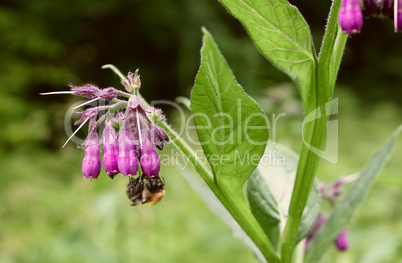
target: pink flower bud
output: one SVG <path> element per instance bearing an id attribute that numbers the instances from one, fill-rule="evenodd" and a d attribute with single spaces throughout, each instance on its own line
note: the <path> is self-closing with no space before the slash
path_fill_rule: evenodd
<path id="1" fill-rule="evenodd" d="M 119 92 L 119 91 L 114 88 L 111 87 L 100 90 L 97 96 L 101 99 L 103 99 L 107 101 L 110 101 L 114 99 L 118 96 Z"/>
<path id="2" fill-rule="evenodd" d="M 114 129 L 109 121 L 106 121 L 102 139 L 103 143 L 103 161 L 104 167 L 109 177 L 113 179 L 115 175 L 119 174 L 118 163 L 118 146 L 117 135 Z"/>
<path id="3" fill-rule="evenodd" d="M 363 24 L 363 18 L 362 11 L 360 7 L 360 0 L 342 0 L 341 7 L 339 14 L 339 22 L 342 29 L 345 34 L 350 34 L 359 33 L 361 28 Z"/>
<path id="4" fill-rule="evenodd" d="M 91 99 L 96 98 L 98 93 L 100 92 L 100 89 L 97 87 L 93 85 L 89 84 L 79 87 L 77 87 L 70 85 L 71 90 L 74 95 L 78 95 Z"/>
<path id="5" fill-rule="evenodd" d="M 91 131 L 86 139 L 84 144 L 85 154 L 82 165 L 82 171 L 84 175 L 85 178 L 97 179 L 100 173 L 101 167 L 101 161 L 99 155 L 99 139 L 97 134 L 95 131 Z"/>
<path id="6" fill-rule="evenodd" d="M 347 237 L 347 230 L 345 229 L 343 229 L 339 234 L 335 241 L 335 244 L 338 250 L 343 251 L 347 250 L 349 246 L 349 243 Z"/>
<path id="7" fill-rule="evenodd" d="M 155 146 L 146 138 L 143 143 L 141 147 L 141 155 L 140 162 L 141 168 L 146 178 L 150 178 L 153 177 L 158 176 L 160 169 L 160 162 L 158 154 L 157 154 Z"/>
<path id="8" fill-rule="evenodd" d="M 135 142 L 134 137 L 132 132 L 127 124 L 123 124 L 119 132 L 119 145 L 118 164 L 118 168 L 122 175 L 123 176 L 131 176 L 136 175 L 138 168 L 138 159 L 135 150 Z"/>

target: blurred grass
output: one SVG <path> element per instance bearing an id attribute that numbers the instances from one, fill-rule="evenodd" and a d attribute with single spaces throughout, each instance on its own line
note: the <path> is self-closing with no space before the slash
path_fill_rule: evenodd
<path id="1" fill-rule="evenodd" d="M 123 262 L 127 261 L 152 262 L 256 262 L 252 254 L 242 242 L 234 236 L 224 223 L 211 212 L 186 182 L 176 166 L 164 166 L 160 174 L 166 178 L 166 196 L 160 204 L 153 206 L 130 207 L 125 191 L 127 180 L 120 177 L 110 180 L 103 171 L 98 180 L 91 181 L 82 178 L 80 169 L 83 151 L 70 144 L 66 148 L 53 151 L 29 149 L 21 149 L 3 153 L 0 163 L 2 174 L 0 178 L 0 219 L 0 262 Z M 402 195 L 400 190 L 402 185 L 400 157 L 402 152 L 402 144 L 398 143 L 395 155 L 385 169 L 362 207 L 358 211 L 349 228 L 350 250 L 341 254 L 332 248 L 322 262 L 394 262 L 401 257 L 402 229 L 400 222 L 402 211 L 399 205 Z M 372 153 L 402 120 L 399 108 L 390 104 L 376 106 L 369 110 L 363 110 L 352 94 L 339 89 L 340 103 L 340 145 L 339 163 L 335 165 L 323 162 L 318 173 L 320 179 L 328 183 L 337 177 L 355 172 L 361 167 Z M 284 121 L 278 124 L 279 130 L 292 128 L 298 120 Z M 164 151 L 168 154 L 173 150 L 168 146 Z M 283 140 L 279 134 L 278 143 Z M 371 254 L 370 261 L 365 260 Z"/>
<path id="2" fill-rule="evenodd" d="M 220 262 L 228 260 L 232 262 L 254 262 L 252 255 L 241 241 L 233 237 L 229 229 L 207 209 L 201 198 L 193 192 L 176 167 L 171 166 L 163 167 L 161 174 L 165 177 L 167 194 L 163 202 L 155 206 L 130 207 L 125 191 L 128 180 L 120 177 L 110 180 L 103 171 L 98 180 L 83 180 L 80 170 L 82 151 L 71 146 L 66 149 L 55 152 L 10 156 L 3 158 L 0 163 L 3 168 L 0 196 L 2 203 L 0 210 L 0 262 L 125 262 L 129 261 L 144 262 Z"/>

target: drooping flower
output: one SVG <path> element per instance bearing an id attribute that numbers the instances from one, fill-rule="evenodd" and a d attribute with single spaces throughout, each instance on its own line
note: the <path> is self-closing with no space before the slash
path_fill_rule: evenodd
<path id="1" fill-rule="evenodd" d="M 394 0 L 384 0 L 380 1 L 381 5 L 380 3 L 381 12 L 384 17 L 390 17 L 393 12 L 394 8 Z"/>
<path id="2" fill-rule="evenodd" d="M 360 7 L 360 0 L 342 0 L 341 7 L 339 14 L 339 21 L 342 31 L 346 34 L 350 34 L 359 33 L 361 28 L 363 24 L 363 18 L 362 11 Z"/>
<path id="3" fill-rule="evenodd" d="M 121 128 L 118 134 L 119 151 L 118 158 L 118 168 L 122 175 L 123 176 L 133 176 L 137 174 L 138 166 L 138 158 L 136 152 L 136 141 L 127 120 L 124 120 Z"/>
<path id="4" fill-rule="evenodd" d="M 103 161 L 104 167 L 107 173 L 111 179 L 113 179 L 115 175 L 119 174 L 118 163 L 118 157 L 119 153 L 118 148 L 118 142 L 117 135 L 110 121 L 106 120 L 108 121 L 105 121 L 105 127 L 103 133 L 102 139 L 103 145 Z"/>
<path id="5" fill-rule="evenodd" d="M 394 11 L 394 26 L 395 32 L 398 32 L 398 30 L 402 30 L 402 0 L 394 0 L 394 6 L 395 4 Z"/>
<path id="6" fill-rule="evenodd" d="M 100 173 L 101 167 L 101 161 L 99 155 L 99 144 L 100 146 L 99 139 L 97 134 L 93 129 L 88 135 L 84 143 L 83 147 L 85 150 L 85 156 L 82 163 L 82 171 L 85 178 L 97 179 Z"/>
<path id="7" fill-rule="evenodd" d="M 141 154 L 140 161 L 141 168 L 146 178 L 149 178 L 158 176 L 160 169 L 160 160 L 158 155 L 156 151 L 155 145 L 154 145 L 150 142 L 148 138 L 144 138 L 140 147 Z"/>
<path id="8" fill-rule="evenodd" d="M 345 229 L 343 229 L 338 235 L 335 241 L 335 244 L 338 250 L 343 251 L 347 250 L 349 246 L 349 243 L 347 237 L 347 230 Z"/>
<path id="9" fill-rule="evenodd" d="M 375 0 L 363 0 L 363 4 L 365 13 L 370 16 L 377 16 L 379 13 L 379 5 L 381 1 Z"/>

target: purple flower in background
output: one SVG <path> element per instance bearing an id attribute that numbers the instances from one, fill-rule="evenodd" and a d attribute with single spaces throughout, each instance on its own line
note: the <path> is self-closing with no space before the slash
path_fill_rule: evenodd
<path id="1" fill-rule="evenodd" d="M 309 244 L 311 240 L 318 231 L 321 226 L 326 222 L 327 218 L 326 216 L 320 213 L 317 218 L 307 237 L 305 241 L 304 247 L 305 251 L 307 249 Z"/>
<path id="2" fill-rule="evenodd" d="M 104 167 L 107 173 L 111 179 L 113 179 L 115 175 L 119 174 L 118 163 L 118 153 L 119 155 L 118 146 L 118 142 L 117 135 L 110 121 L 106 121 L 102 139 L 103 145 L 103 161 Z"/>
<path id="3" fill-rule="evenodd" d="M 335 244 L 338 250 L 343 251 L 347 250 L 349 246 L 349 243 L 347 237 L 347 231 L 348 230 L 344 229 L 338 234 L 338 236 L 335 241 Z"/>
<path id="4" fill-rule="evenodd" d="M 339 14 L 339 21 L 342 31 L 346 34 L 350 34 L 359 33 L 361 28 L 363 24 L 363 18 L 362 11 L 360 7 L 360 1 L 358 0 L 342 0 L 341 7 Z"/>
<path id="5" fill-rule="evenodd" d="M 98 136 L 96 132 L 95 131 L 91 131 L 85 141 L 83 147 L 85 150 L 85 156 L 83 160 L 82 167 L 82 171 L 84 175 L 85 178 L 97 179 L 100 173 L 101 167 L 101 161 L 99 155 L 99 145 L 100 145 Z"/>

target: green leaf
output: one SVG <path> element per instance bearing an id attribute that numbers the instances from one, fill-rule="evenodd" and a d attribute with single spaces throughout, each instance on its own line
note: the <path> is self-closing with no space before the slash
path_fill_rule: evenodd
<path id="1" fill-rule="evenodd" d="M 361 171 L 358 178 L 351 186 L 348 191 L 340 202 L 336 204 L 325 224 L 319 230 L 312 240 L 305 256 L 305 262 L 313 263 L 318 261 L 324 253 L 333 242 L 340 231 L 346 227 L 358 207 L 363 201 L 374 181 L 382 168 L 389 159 L 392 153 L 397 137 L 402 129 L 401 125 L 382 146 L 375 153 Z"/>
<path id="2" fill-rule="evenodd" d="M 193 113 L 198 136 L 218 183 L 222 181 L 229 181 L 237 187 L 241 187 L 245 181 L 256 167 L 264 151 L 268 137 L 267 120 L 264 113 L 253 99 L 248 96 L 237 82 L 234 76 L 210 34 L 204 29 L 204 44 L 201 51 L 202 57 L 200 70 L 197 75 L 191 99 L 191 109 Z"/>
<path id="3" fill-rule="evenodd" d="M 278 247 L 281 233 L 285 225 L 288 214 L 289 206 L 297 168 L 298 158 L 297 154 L 288 148 L 277 144 L 269 144 L 259 165 L 247 182 L 247 189 L 248 199 L 252 212 L 275 248 Z M 316 183 L 313 188 L 306 207 L 303 213 L 298 235 L 297 242 L 303 239 L 308 233 L 314 223 L 319 212 L 320 204 L 320 194 Z"/>
<path id="4" fill-rule="evenodd" d="M 198 137 L 213 172 L 215 181 L 219 189 L 220 200 L 264 255 L 268 262 L 280 262 L 271 244 L 249 209 L 243 194 L 242 186 L 256 167 L 263 154 L 268 138 L 267 118 L 265 114 L 253 99 L 248 96 L 236 81 L 234 76 L 212 37 L 207 30 L 203 29 L 204 35 L 201 53 L 201 65 L 197 75 L 191 98 L 191 107 Z"/>
<path id="5" fill-rule="evenodd" d="M 315 62 L 315 54 L 313 50 L 311 35 L 308 25 L 296 7 L 292 6 L 285 0 L 219 0 L 232 15 L 239 19 L 248 32 L 255 44 L 265 57 L 281 70 L 290 76 L 299 86 L 304 101 L 306 101 L 309 89 L 314 80 Z"/>

